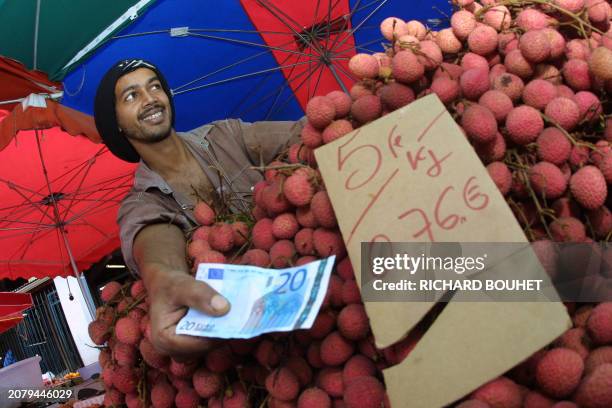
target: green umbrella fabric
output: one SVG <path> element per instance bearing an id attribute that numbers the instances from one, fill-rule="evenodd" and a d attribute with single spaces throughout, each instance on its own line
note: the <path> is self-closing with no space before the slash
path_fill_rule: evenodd
<path id="1" fill-rule="evenodd" d="M 88 55 L 114 33 L 131 22 L 146 10 L 155 0 L 89 0 L 85 1 L 63 0 L 0 0 L 0 54 L 20 61 L 30 69 L 36 69 L 46 72 L 51 80 L 61 80 L 70 67 Z"/>

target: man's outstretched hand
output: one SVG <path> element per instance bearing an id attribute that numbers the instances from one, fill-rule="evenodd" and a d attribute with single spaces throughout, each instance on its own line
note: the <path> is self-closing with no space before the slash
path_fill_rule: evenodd
<path id="1" fill-rule="evenodd" d="M 193 308 L 212 316 L 222 316 L 230 310 L 230 303 L 204 282 L 198 281 L 190 275 L 180 272 L 175 273 L 165 273 L 163 277 L 158 277 L 157 284 L 152 287 L 149 295 L 151 303 L 150 308 L 151 340 L 155 347 L 161 352 L 177 359 L 186 358 L 191 358 L 195 355 L 203 353 L 211 347 L 215 341 L 207 338 L 176 334 L 176 328 L 179 321 L 187 312 L 188 308 Z"/>

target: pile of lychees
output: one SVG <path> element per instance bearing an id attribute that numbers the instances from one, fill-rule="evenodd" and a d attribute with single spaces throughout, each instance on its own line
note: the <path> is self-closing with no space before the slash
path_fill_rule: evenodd
<path id="1" fill-rule="evenodd" d="M 403 341 L 381 351 L 375 347 L 367 316 L 331 203 L 312 151 L 427 94 L 436 93 L 456 119 L 531 241 L 591 242 L 610 238 L 612 227 L 607 185 L 612 182 L 612 123 L 609 96 L 612 92 L 612 9 L 606 0 L 456 0 L 449 28 L 434 32 L 419 22 L 390 17 L 380 25 L 386 52 L 354 55 L 348 65 L 356 81 L 349 94 L 337 91 L 310 99 L 306 109 L 308 121 L 301 133 L 301 140 L 264 169 L 264 180 L 255 186 L 250 212 L 238 215 L 219 212 L 203 201 L 193 211 L 200 226 L 190 234 L 186 255 L 193 266 L 203 262 L 228 262 L 276 268 L 298 265 L 334 254 L 337 261 L 323 306 L 312 329 L 225 342 L 199 359 L 181 363 L 159 353 L 152 344 L 145 288 L 140 280 L 124 287 L 113 281 L 101 292 L 105 303 L 90 326 L 92 341 L 101 346 L 100 361 L 107 390 L 105 405 L 126 404 L 131 407 L 312 407 L 380 408 L 388 405 L 381 370 L 401 362 L 419 340 L 427 324 L 416 327 Z M 458 405 L 463 408 L 576 407 L 612 407 L 612 303 L 590 304 L 566 303 L 575 325 L 556 341 L 504 375 L 476 390 Z"/>

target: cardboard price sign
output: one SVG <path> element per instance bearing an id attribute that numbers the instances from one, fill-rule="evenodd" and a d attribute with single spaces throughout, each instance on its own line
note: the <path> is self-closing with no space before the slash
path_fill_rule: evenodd
<path id="1" fill-rule="evenodd" d="M 510 209 L 462 132 L 436 95 L 429 95 L 316 150 L 315 154 L 359 283 L 361 276 L 360 242 L 526 242 L 526 238 Z M 556 338 L 569 327 L 570 321 L 563 305 L 559 303 L 461 303 L 451 302 L 446 308 L 406 360 L 401 364 L 385 372 L 391 402 L 396 406 L 433 407 L 450 403 L 483 383 L 504 372 Z M 385 347 L 398 341 L 417 324 L 434 304 L 430 303 L 403 303 L 378 302 L 365 304 L 378 347 Z M 410 406 L 405 403 L 406 395 L 410 396 Z"/>

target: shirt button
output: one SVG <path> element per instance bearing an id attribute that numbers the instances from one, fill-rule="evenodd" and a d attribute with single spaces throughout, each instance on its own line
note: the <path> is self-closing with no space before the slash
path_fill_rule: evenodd
<path id="1" fill-rule="evenodd" d="M 189 206 L 185 204 L 182 204 L 181 207 L 181 209 L 186 210 L 190 207 Z"/>

